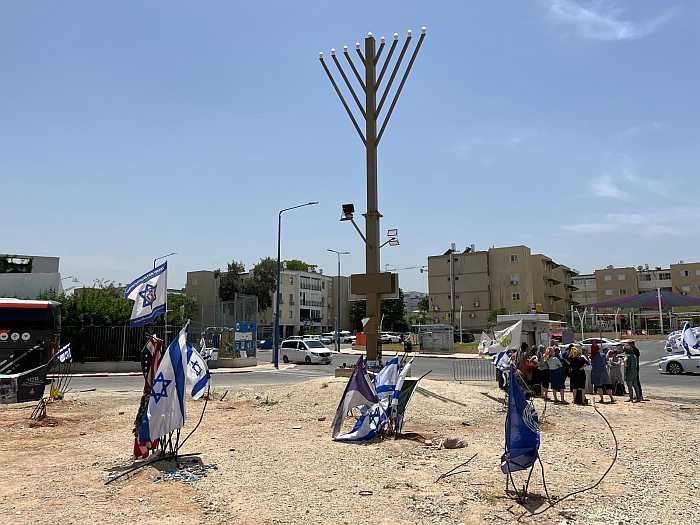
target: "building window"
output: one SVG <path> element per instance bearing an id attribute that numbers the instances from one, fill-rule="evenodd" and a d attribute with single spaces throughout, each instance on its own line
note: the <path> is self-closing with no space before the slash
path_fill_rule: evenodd
<path id="1" fill-rule="evenodd" d="M 515 301 L 519 301 L 520 299 L 520 293 L 513 293 L 512 296 L 512 300 Z"/>
<path id="2" fill-rule="evenodd" d="M 290 305 L 294 305 L 294 294 L 289 293 L 289 303 Z"/>
<path id="3" fill-rule="evenodd" d="M 640 275 L 640 279 L 643 281 L 651 281 L 652 279 L 652 278 L 651 274 L 646 274 L 646 273 Z"/>
<path id="4" fill-rule="evenodd" d="M 518 255 L 516 254 L 511 254 L 510 259 L 512 264 L 513 263 L 517 263 L 519 260 Z"/>
<path id="5" fill-rule="evenodd" d="M 619 274 L 618 273 L 617 278 L 619 281 L 624 281 L 626 278 L 625 274 Z"/>
<path id="6" fill-rule="evenodd" d="M 605 281 L 610 281 L 612 280 L 612 276 L 610 275 L 605 275 L 604 278 Z"/>
<path id="7" fill-rule="evenodd" d="M 664 273 L 659 273 L 659 280 L 670 280 L 671 278 L 671 273 L 669 272 L 662 272 Z"/>
<path id="8" fill-rule="evenodd" d="M 619 289 L 619 295 L 621 296 L 623 296 L 627 295 L 627 290 L 625 289 Z"/>
<path id="9" fill-rule="evenodd" d="M 477 308 L 480 306 L 480 302 L 478 301 L 474 301 L 473 306 Z"/>
<path id="10" fill-rule="evenodd" d="M 293 285 L 294 284 L 294 280 L 293 276 L 290 276 L 290 285 Z"/>
<path id="11" fill-rule="evenodd" d="M 682 272 L 681 272 L 684 277 L 688 277 L 689 275 L 689 271 L 687 270 L 682 270 Z"/>
<path id="12" fill-rule="evenodd" d="M 458 280 L 459 280 L 459 276 L 455 276 L 455 281 Z"/>
<path id="13" fill-rule="evenodd" d="M 517 286 L 518 285 L 520 281 L 520 277 L 519 274 L 512 274 L 510 277 L 510 281 L 511 285 Z"/>
<path id="14" fill-rule="evenodd" d="M 472 312 L 469 314 L 469 318 L 471 319 L 475 319 L 476 318 L 476 314 Z"/>
<path id="15" fill-rule="evenodd" d="M 610 289 L 606 289 L 605 291 L 605 295 L 608 296 L 612 296 L 613 292 L 614 291 Z"/>

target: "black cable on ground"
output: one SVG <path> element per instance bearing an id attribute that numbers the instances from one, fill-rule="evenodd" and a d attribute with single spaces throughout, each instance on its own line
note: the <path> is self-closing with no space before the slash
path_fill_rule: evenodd
<path id="1" fill-rule="evenodd" d="M 594 410 L 598 413 L 605 422 L 611 432 L 615 446 L 615 450 L 613 459 L 610 465 L 599 479 L 592 486 L 577 490 L 567 494 L 553 502 L 551 502 L 543 509 L 533 513 L 525 512 L 519 516 L 518 521 L 520 521 L 524 516 L 531 517 L 545 513 L 561 502 L 571 497 L 591 490 L 599 486 L 612 469 L 616 462 L 618 457 L 619 449 L 618 441 L 613 429 L 608 420 L 598 409 L 594 399 L 593 406 Z M 542 467 L 543 477 L 543 483 L 546 493 L 548 494 L 544 473 L 544 469 Z"/>
<path id="2" fill-rule="evenodd" d="M 183 447 L 185 443 L 198 428 L 203 420 L 204 414 L 209 400 L 210 394 L 210 390 L 211 386 L 209 382 L 204 405 L 198 421 L 196 425 L 179 445 L 176 444 L 175 454 Z M 178 439 L 179 441 L 179 434 Z"/>
<path id="3" fill-rule="evenodd" d="M 464 462 L 456 466 L 449 471 L 445 473 L 440 475 L 435 481 L 436 483 L 441 480 L 453 475 L 456 475 L 467 471 L 460 471 L 454 472 L 459 468 L 465 466 L 473 460 L 477 456 L 476 452 L 471 458 Z"/>

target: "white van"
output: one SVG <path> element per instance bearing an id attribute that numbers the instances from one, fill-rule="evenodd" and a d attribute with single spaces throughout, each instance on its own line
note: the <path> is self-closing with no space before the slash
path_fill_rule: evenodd
<path id="1" fill-rule="evenodd" d="M 281 348 L 282 358 L 285 363 L 294 362 L 309 364 L 315 363 L 322 364 L 331 364 L 331 352 L 319 340 L 311 339 L 307 340 L 289 339 L 282 342 Z"/>

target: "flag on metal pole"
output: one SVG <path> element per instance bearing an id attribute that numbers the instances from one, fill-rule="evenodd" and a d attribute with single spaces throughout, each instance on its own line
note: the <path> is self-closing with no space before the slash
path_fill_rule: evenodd
<path id="1" fill-rule="evenodd" d="M 166 262 L 138 278 L 127 286 L 124 293 L 126 298 L 134 301 L 134 304 L 129 322 L 130 326 L 143 326 L 151 323 L 166 312 L 167 304 L 167 260 Z"/>
<path id="2" fill-rule="evenodd" d="M 692 355 L 697 355 L 700 351 L 700 344 L 697 339 L 696 335 L 691 326 L 689 322 L 685 322 L 682 333 L 681 343 L 688 357 Z M 694 350 L 699 351 L 694 353 L 690 351 Z"/>
<path id="3" fill-rule="evenodd" d="M 529 468 L 533 465 L 537 458 L 540 444 L 540 436 L 538 415 L 531 403 L 526 400 L 525 394 L 516 377 L 515 367 L 511 365 L 509 380 L 509 391 L 507 412 L 505 426 L 505 450 L 501 458 L 501 471 L 506 474 Z"/>
<path id="4" fill-rule="evenodd" d="M 185 421 L 185 378 L 187 366 L 187 336 L 188 322 L 182 329 L 175 340 L 173 340 L 164 354 L 153 381 L 147 410 L 142 419 L 138 431 L 138 438 L 141 443 L 152 441 L 182 427 Z"/>

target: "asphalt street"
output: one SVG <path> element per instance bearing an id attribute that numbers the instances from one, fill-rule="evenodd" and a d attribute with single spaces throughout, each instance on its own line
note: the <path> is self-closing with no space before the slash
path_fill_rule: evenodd
<path id="1" fill-rule="evenodd" d="M 356 355 L 340 353 L 334 354 L 331 365 L 310 365 L 298 364 L 292 368 L 275 369 L 265 368 L 243 373 L 231 373 L 213 374 L 212 383 L 217 388 L 237 387 L 276 384 L 292 384 L 319 377 L 332 377 L 336 367 L 344 363 L 350 365 L 358 359 Z M 674 397 L 674 389 L 700 389 L 700 375 L 691 375 L 673 376 L 658 372 L 657 361 L 666 355 L 661 342 L 640 342 L 641 361 L 640 374 L 642 386 L 661 387 L 668 392 L 669 397 Z M 75 377 L 70 386 L 73 391 L 96 389 L 104 391 L 142 391 L 143 379 L 139 376 L 112 375 L 105 377 Z M 419 376 L 430 371 L 428 378 L 436 380 L 454 380 L 454 366 L 459 367 L 462 360 L 447 358 L 417 357 L 414 362 L 412 375 Z M 258 363 L 263 364 L 271 362 L 271 351 L 258 351 Z"/>

